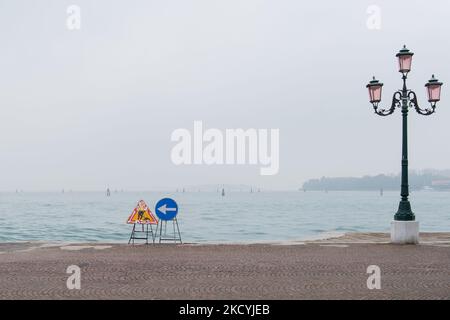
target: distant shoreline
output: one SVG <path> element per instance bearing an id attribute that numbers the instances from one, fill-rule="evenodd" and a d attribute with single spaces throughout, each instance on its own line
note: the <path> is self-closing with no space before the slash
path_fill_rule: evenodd
<path id="1" fill-rule="evenodd" d="M 251 192 L 247 190 L 231 190 L 227 191 L 227 194 L 238 194 L 242 193 L 248 194 L 277 193 L 303 193 L 314 192 L 318 193 L 331 192 L 372 192 L 379 193 L 381 188 L 375 189 L 304 189 L 296 189 L 265 189 L 258 192 L 255 191 Z M 106 195 L 105 191 L 97 190 L 79 190 L 67 191 L 64 193 L 54 190 L 41 191 L 35 190 L 25 190 L 18 192 L 7 190 L 0 190 L 0 194 L 57 194 L 65 195 L 85 193 L 101 193 Z M 173 190 L 128 190 L 116 194 L 143 193 L 154 193 L 177 194 L 202 194 L 200 193 L 216 194 L 217 191 L 208 190 L 177 192 Z M 412 188 L 410 192 L 450 192 L 450 189 L 416 189 Z M 400 193 L 400 187 L 395 188 L 383 189 L 384 192 L 393 192 Z M 114 197 L 116 193 L 112 192 L 110 197 Z M 220 193 L 218 193 L 219 197 Z"/>

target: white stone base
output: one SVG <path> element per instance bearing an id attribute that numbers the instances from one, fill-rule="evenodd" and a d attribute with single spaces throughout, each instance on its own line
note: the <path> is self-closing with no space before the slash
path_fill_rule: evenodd
<path id="1" fill-rule="evenodd" d="M 397 221 L 393 220 L 391 223 L 391 243 L 398 244 L 419 244 L 419 221 Z"/>

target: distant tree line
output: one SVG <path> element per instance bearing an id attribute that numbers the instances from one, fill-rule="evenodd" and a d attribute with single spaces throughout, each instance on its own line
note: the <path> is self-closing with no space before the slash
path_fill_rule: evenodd
<path id="1" fill-rule="evenodd" d="M 339 177 L 335 178 L 323 177 L 319 179 L 313 179 L 306 181 L 303 185 L 303 190 L 319 190 L 323 191 L 342 190 L 398 190 L 400 187 L 401 179 L 400 175 L 388 175 L 381 174 L 374 176 L 352 177 Z M 422 189 L 426 186 L 431 186 L 433 180 L 448 180 L 447 170 L 439 173 L 435 170 L 425 170 L 421 172 L 410 171 L 409 176 L 409 184 L 411 190 L 418 190 Z"/>

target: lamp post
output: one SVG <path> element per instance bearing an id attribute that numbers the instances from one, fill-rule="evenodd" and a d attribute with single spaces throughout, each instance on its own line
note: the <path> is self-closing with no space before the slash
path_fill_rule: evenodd
<path id="1" fill-rule="evenodd" d="M 413 53 L 404 46 L 396 55 L 399 65 L 399 71 L 402 75 L 403 84 L 402 89 L 397 91 L 393 94 L 391 106 L 387 109 L 379 108 L 383 84 L 374 78 L 367 85 L 370 101 L 372 103 L 375 113 L 380 116 L 387 116 L 393 114 L 396 108 L 400 108 L 402 115 L 402 157 L 401 164 L 402 168 L 401 173 L 401 198 L 398 210 L 395 214 L 393 223 L 391 225 L 391 241 L 397 243 L 418 243 L 418 222 L 415 222 L 415 217 L 409 201 L 408 166 L 408 140 L 407 119 L 409 108 L 414 108 L 416 112 L 422 115 L 430 115 L 435 112 L 436 104 L 440 99 L 440 95 L 442 83 L 433 77 L 425 85 L 427 90 L 428 98 L 431 107 L 423 109 L 419 106 L 415 92 L 407 88 L 406 83 L 407 77 L 411 67 Z"/>

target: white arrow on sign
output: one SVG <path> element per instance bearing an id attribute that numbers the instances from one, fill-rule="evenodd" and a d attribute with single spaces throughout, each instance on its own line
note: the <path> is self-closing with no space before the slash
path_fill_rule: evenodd
<path id="1" fill-rule="evenodd" d="M 165 215 L 168 211 L 176 211 L 176 208 L 168 208 L 166 204 L 165 204 L 161 206 L 157 209 Z"/>

